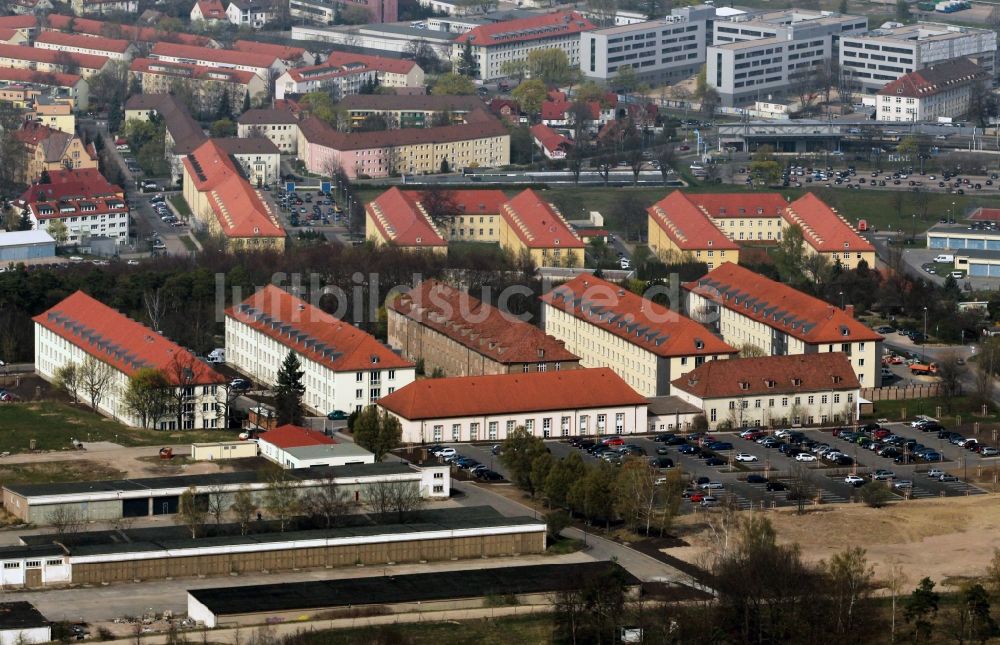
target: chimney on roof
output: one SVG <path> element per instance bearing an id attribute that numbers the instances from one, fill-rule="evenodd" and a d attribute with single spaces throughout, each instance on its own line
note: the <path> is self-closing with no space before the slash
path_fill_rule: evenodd
<path id="1" fill-rule="evenodd" d="M 845 313 L 853 319 L 855 314 L 854 309 L 854 305 L 852 304 L 847 304 L 844 308 Z"/>

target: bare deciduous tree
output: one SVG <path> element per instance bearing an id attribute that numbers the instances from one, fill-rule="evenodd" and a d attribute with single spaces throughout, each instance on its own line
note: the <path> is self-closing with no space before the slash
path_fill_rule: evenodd
<path id="1" fill-rule="evenodd" d="M 230 507 L 237 522 L 240 526 L 242 535 L 247 535 L 249 524 L 257 510 L 257 506 L 253 499 L 253 495 L 247 488 L 242 488 L 235 493 L 232 505 Z"/>
<path id="2" fill-rule="evenodd" d="M 103 399 L 115 373 L 110 366 L 92 356 L 87 356 L 78 369 L 79 384 L 87 395 L 89 399 L 91 408 L 96 412 L 100 403 Z"/>
<path id="3" fill-rule="evenodd" d="M 411 482 L 392 482 L 382 481 L 369 486 L 366 492 L 367 504 L 373 513 L 384 516 L 395 513 L 397 522 L 403 522 L 412 514 L 419 510 L 423 504 L 418 485 Z"/>
<path id="4" fill-rule="evenodd" d="M 350 504 L 349 494 L 344 488 L 335 482 L 335 478 L 332 474 L 323 478 L 320 484 L 312 489 L 304 498 L 302 503 L 304 512 L 317 520 L 322 520 L 327 528 L 334 526 L 340 518 L 347 514 Z"/>

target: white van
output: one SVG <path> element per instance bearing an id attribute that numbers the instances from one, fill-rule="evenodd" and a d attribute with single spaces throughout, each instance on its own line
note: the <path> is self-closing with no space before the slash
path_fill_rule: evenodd
<path id="1" fill-rule="evenodd" d="M 225 348 L 216 348 L 211 351 L 207 356 L 206 360 L 210 363 L 225 363 Z"/>
<path id="2" fill-rule="evenodd" d="M 953 263 L 955 256 L 952 254 L 940 254 L 935 257 L 933 261 L 937 263 Z"/>

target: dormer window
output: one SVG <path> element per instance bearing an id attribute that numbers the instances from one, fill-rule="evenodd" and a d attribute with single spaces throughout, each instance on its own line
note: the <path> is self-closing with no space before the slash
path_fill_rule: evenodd
<path id="1" fill-rule="evenodd" d="M 765 383 L 766 387 L 770 389 L 775 387 L 776 383 L 774 380 L 770 379 L 765 379 Z"/>
<path id="2" fill-rule="evenodd" d="M 704 342 L 700 339 L 695 339 L 695 348 L 698 350 L 704 349 Z"/>
<path id="3" fill-rule="evenodd" d="M 832 382 L 836 384 L 842 382 L 842 377 L 838 375 L 833 375 L 832 378 Z"/>
<path id="4" fill-rule="evenodd" d="M 791 381 L 793 386 L 801 386 L 802 382 L 801 379 L 797 378 L 792 378 Z"/>
<path id="5" fill-rule="evenodd" d="M 742 381 L 738 383 L 741 390 L 748 390 L 749 388 L 749 382 Z"/>

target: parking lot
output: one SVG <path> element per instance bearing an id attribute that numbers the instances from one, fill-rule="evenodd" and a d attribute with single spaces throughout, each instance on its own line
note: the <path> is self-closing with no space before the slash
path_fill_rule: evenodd
<path id="1" fill-rule="evenodd" d="M 722 484 L 722 488 L 711 492 L 718 499 L 744 509 L 794 506 L 798 501 L 788 499 L 788 490 L 768 490 L 768 483 L 747 483 L 747 474 L 761 475 L 769 482 L 779 482 L 792 489 L 792 483 L 807 491 L 808 503 L 847 503 L 857 496 L 857 488 L 843 481 L 848 475 L 857 474 L 867 480 L 875 470 L 889 470 L 894 476 L 886 479 L 897 500 L 960 496 L 982 494 L 987 492 L 962 480 L 975 474 L 980 466 L 995 467 L 998 458 L 981 456 L 937 438 L 936 432 L 924 433 L 905 424 L 895 423 L 881 425 L 898 436 L 914 439 L 944 455 L 942 462 L 895 463 L 892 458 L 878 456 L 875 452 L 833 436 L 831 429 L 805 429 L 800 431 L 807 439 L 833 447 L 851 457 L 855 464 L 848 466 L 834 466 L 821 461 L 803 462 L 730 432 L 712 432 L 712 438 L 733 443 L 733 449 L 717 453 L 724 465 L 708 466 L 704 457 L 680 453 L 679 446 L 668 446 L 654 441 L 652 437 L 627 435 L 622 437 L 627 443 L 637 445 L 646 452 L 645 460 L 660 456 L 668 457 L 692 482 L 702 478 Z M 507 473 L 499 457 L 492 454 L 491 444 L 442 444 L 455 448 L 459 454 L 477 461 L 507 477 Z M 599 458 L 572 446 L 568 441 L 550 439 L 545 442 L 555 458 L 564 458 L 575 450 L 588 462 L 596 464 Z M 930 468 L 938 468 L 956 477 L 957 481 L 939 481 L 926 476 Z M 756 456 L 755 462 L 736 463 L 735 456 L 738 452 Z M 904 481 L 912 482 L 912 486 L 897 488 Z M 697 504 L 687 503 L 684 508 L 694 508 Z"/>

